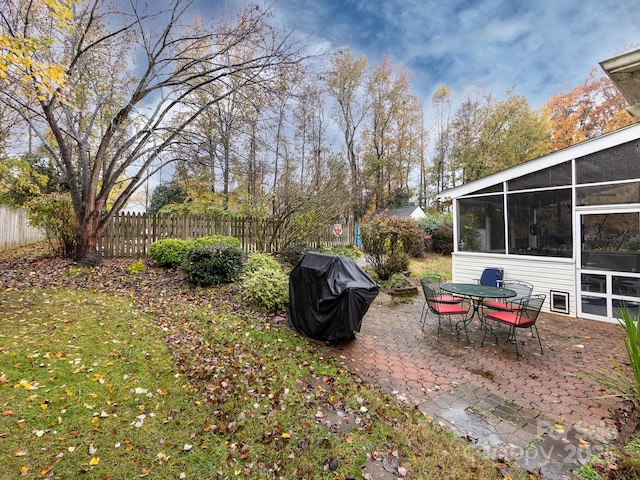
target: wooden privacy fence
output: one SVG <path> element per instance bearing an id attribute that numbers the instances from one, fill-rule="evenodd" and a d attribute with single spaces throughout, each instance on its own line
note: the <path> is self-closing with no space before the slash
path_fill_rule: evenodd
<path id="1" fill-rule="evenodd" d="M 28 221 L 26 209 L 15 209 L 7 205 L 0 205 L 0 251 L 14 247 L 45 240 L 45 236 L 40 230 L 31 226 Z"/>
<path id="2" fill-rule="evenodd" d="M 162 215 L 135 213 L 121 213 L 112 218 L 99 241 L 98 247 L 104 258 L 139 258 L 147 256 L 149 245 L 158 239 L 171 238 L 188 240 L 211 235 L 233 236 L 239 239 L 245 252 L 257 251 L 276 252 L 286 243 L 287 233 L 279 223 L 246 217 L 191 215 Z M 311 247 L 326 246 L 340 246 L 355 245 L 355 230 L 353 221 L 342 224 L 330 224 L 318 227 L 315 234 L 310 235 L 304 243 Z"/>

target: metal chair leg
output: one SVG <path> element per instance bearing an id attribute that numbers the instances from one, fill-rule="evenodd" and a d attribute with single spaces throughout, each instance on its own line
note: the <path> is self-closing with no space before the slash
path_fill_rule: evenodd
<path id="1" fill-rule="evenodd" d="M 513 336 L 515 347 L 516 353 L 516 357 L 518 361 L 520 356 L 519 354 L 517 337 L 517 333 L 516 332 L 517 328 L 514 328 L 513 331 Z"/>
<path id="2" fill-rule="evenodd" d="M 535 328 L 536 334 L 536 336 L 538 340 L 541 353 L 542 356 L 544 354 L 543 349 L 541 343 L 540 337 L 538 331 L 537 327 L 534 323 L 533 328 Z"/>
<path id="3" fill-rule="evenodd" d="M 481 345 L 481 347 L 484 347 L 484 344 L 488 330 L 493 335 L 495 340 L 496 346 L 498 345 L 498 340 L 497 336 L 493 330 L 492 326 L 485 322 L 484 323 L 484 333 Z"/>
<path id="4" fill-rule="evenodd" d="M 461 329 L 464 329 L 467 344 L 471 344 L 468 335 L 467 326 L 467 322 L 468 320 L 465 316 L 463 319 L 457 322 L 456 323 L 456 338 L 459 338 L 459 334 Z M 462 327 L 460 327 L 460 324 L 462 324 Z M 451 321 L 451 316 L 450 319 Z"/>

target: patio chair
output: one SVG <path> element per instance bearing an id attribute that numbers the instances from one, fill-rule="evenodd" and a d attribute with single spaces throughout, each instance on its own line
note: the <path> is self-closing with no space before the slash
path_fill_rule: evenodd
<path id="1" fill-rule="evenodd" d="M 477 279 L 477 282 L 481 285 L 491 286 L 498 287 L 502 286 L 503 276 L 503 271 L 502 269 L 490 267 L 491 268 L 485 268 L 482 273 L 480 279 Z"/>
<path id="2" fill-rule="evenodd" d="M 442 278 L 439 274 L 431 273 L 425 273 L 420 278 L 420 283 L 425 282 L 432 286 L 437 293 L 432 299 L 434 302 L 443 303 L 453 303 L 451 304 L 461 303 L 463 299 L 441 291 L 440 286 Z M 424 302 L 420 320 L 422 325 L 424 325 L 425 319 L 428 312 L 427 299 L 427 294 L 423 286 L 423 291 L 425 298 L 425 304 Z"/>
<path id="3" fill-rule="evenodd" d="M 484 312 L 483 319 L 485 330 L 482 342 L 483 347 L 486 338 L 487 332 L 491 332 L 496 341 L 496 345 L 498 345 L 498 339 L 496 334 L 488 321 L 495 321 L 507 325 L 509 329 L 508 339 L 513 338 L 515 345 L 517 360 L 520 357 L 516 331 L 520 328 L 528 328 L 533 338 L 533 329 L 538 340 L 541 354 L 544 354 L 540 339 L 536 325 L 536 321 L 542 306 L 546 298 L 546 294 L 537 294 L 521 298 L 519 304 L 520 308 L 515 311 L 492 311 Z"/>
<path id="4" fill-rule="evenodd" d="M 461 328 L 464 328 L 467 344 L 469 341 L 466 327 L 466 323 L 472 304 L 461 299 L 456 303 L 446 303 L 435 301 L 440 296 L 439 292 L 430 284 L 425 280 L 421 279 L 421 284 L 425 297 L 425 301 L 426 309 L 423 308 L 422 323 L 422 330 L 424 330 L 427 314 L 429 311 L 437 315 L 438 321 L 437 339 L 439 339 L 440 331 L 442 327 L 442 317 L 448 317 L 452 329 L 453 329 L 452 316 L 456 315 L 463 317 L 456 324 L 456 333 L 458 337 Z"/>
<path id="5" fill-rule="evenodd" d="M 426 273 L 421 276 L 420 279 L 421 282 L 425 281 L 432 286 L 439 294 L 432 299 L 435 301 L 441 303 L 461 303 L 463 299 L 460 297 L 454 296 L 445 292 L 443 293 L 440 288 L 440 284 L 442 283 L 442 278 L 440 275 L 433 273 Z"/>
<path id="6" fill-rule="evenodd" d="M 530 296 L 532 294 L 533 286 L 531 283 L 519 280 L 506 280 L 502 282 L 502 287 L 515 291 L 517 295 L 501 301 L 499 300 L 486 300 L 482 302 L 482 307 L 494 310 L 507 311 L 516 311 L 520 309 L 520 300 L 524 297 Z"/>

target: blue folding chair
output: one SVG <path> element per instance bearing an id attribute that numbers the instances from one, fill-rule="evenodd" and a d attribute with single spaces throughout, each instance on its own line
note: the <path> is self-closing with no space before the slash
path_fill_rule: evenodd
<path id="1" fill-rule="evenodd" d="M 502 286 L 503 274 L 503 270 L 496 268 L 485 268 L 482 273 L 480 278 L 477 282 L 482 285 L 498 287 Z"/>

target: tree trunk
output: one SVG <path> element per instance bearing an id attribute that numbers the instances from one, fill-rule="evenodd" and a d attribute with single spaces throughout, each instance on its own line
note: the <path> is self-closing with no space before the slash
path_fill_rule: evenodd
<path id="1" fill-rule="evenodd" d="M 96 213 L 89 213 L 83 221 L 78 222 L 76 251 L 73 259 L 78 263 L 85 265 L 99 265 L 102 261 L 102 254 L 97 250 L 98 239 L 102 232 L 99 229 L 99 215 Z"/>

